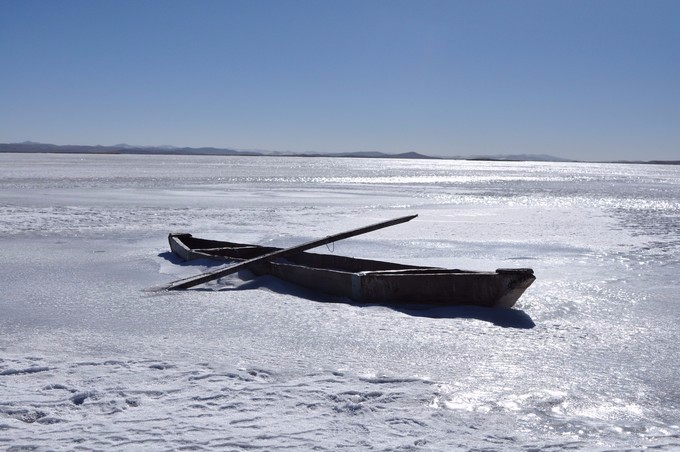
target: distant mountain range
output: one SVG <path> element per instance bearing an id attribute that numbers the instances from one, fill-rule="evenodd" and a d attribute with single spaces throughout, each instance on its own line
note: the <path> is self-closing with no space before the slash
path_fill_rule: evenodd
<path id="1" fill-rule="evenodd" d="M 130 154 L 153 155 L 203 155 L 226 156 L 275 156 L 371 158 L 412 159 L 445 159 L 441 157 L 433 157 L 414 152 L 392 154 L 377 152 L 312 153 L 271 151 L 255 150 L 239 150 L 224 148 L 204 147 L 198 148 L 167 146 L 137 146 L 125 144 L 118 144 L 110 146 L 68 145 L 56 145 L 27 141 L 20 143 L 0 143 L 0 153 L 57 153 L 80 154 Z M 518 154 L 516 155 L 479 155 L 450 157 L 446 159 L 492 161 L 533 161 L 556 162 L 574 162 L 574 160 L 565 159 L 544 154 Z M 620 161 L 614 163 L 645 163 L 668 164 L 680 164 L 680 161 Z"/>
<path id="2" fill-rule="evenodd" d="M 84 154 L 132 154 L 155 155 L 207 155 L 230 156 L 289 156 L 312 157 L 339 157 L 419 159 L 429 159 L 434 158 L 414 152 L 391 154 L 376 152 L 317 153 L 301 153 L 274 151 L 246 150 L 239 150 L 224 148 L 204 147 L 198 148 L 167 146 L 137 146 L 125 144 L 118 144 L 110 146 L 66 145 L 58 145 L 32 142 L 28 142 L 0 144 L 0 152 L 25 153 L 61 153 Z"/>

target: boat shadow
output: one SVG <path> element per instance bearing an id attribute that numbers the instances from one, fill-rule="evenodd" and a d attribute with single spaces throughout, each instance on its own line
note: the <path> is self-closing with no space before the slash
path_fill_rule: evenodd
<path id="1" fill-rule="evenodd" d="M 248 270 L 237 272 L 238 284 L 221 287 L 218 292 L 239 291 L 262 289 L 283 295 L 288 295 L 319 303 L 341 303 L 361 308 L 377 306 L 385 307 L 412 317 L 416 317 L 436 319 L 473 319 L 488 322 L 503 328 L 532 329 L 537 325 L 524 310 L 508 308 L 492 308 L 466 305 L 452 306 L 389 304 L 382 304 L 358 303 L 346 297 L 330 295 L 311 289 L 305 288 L 269 275 L 257 276 Z M 224 263 L 209 260 L 185 261 L 170 252 L 165 252 L 158 255 L 174 264 L 189 267 L 210 267 L 224 265 Z M 188 290 L 201 291 L 215 291 L 215 289 L 197 287 Z"/>
<path id="2" fill-rule="evenodd" d="M 536 325 L 530 316 L 523 310 L 511 308 L 494 308 L 464 305 L 458 306 L 435 306 L 420 308 L 406 308 L 398 306 L 391 307 L 395 310 L 416 317 L 421 317 L 437 319 L 450 319 L 455 318 L 474 319 L 488 322 L 503 328 L 528 329 L 533 329 Z"/>

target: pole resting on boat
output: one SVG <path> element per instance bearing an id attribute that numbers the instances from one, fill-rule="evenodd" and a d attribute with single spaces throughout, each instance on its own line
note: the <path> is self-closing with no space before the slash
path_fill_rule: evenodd
<path id="1" fill-rule="evenodd" d="M 288 256 L 320 246 L 337 241 L 363 234 L 380 229 L 407 222 L 419 216 L 416 214 L 378 223 L 360 228 L 332 235 L 302 244 L 276 251 L 251 259 L 191 277 L 175 281 L 164 288 L 167 290 L 178 290 L 185 289 L 226 276 L 247 268 L 254 264 Z"/>

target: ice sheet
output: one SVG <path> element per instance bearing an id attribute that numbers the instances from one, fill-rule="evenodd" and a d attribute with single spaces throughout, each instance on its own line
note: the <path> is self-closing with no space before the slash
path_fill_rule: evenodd
<path id="1" fill-rule="evenodd" d="M 680 447 L 677 282 L 679 264 L 680 173 L 676 167 L 620 165 L 337 159 L 34 155 L 0 154 L 0 288 L 0 447 L 118 449 L 319 449 L 516 450 L 571 447 L 590 450 L 653 447 L 670 450 Z M 338 243 L 319 251 L 417 264 L 489 270 L 501 267 L 533 267 L 538 279 L 512 311 L 466 307 L 414 310 L 356 305 L 245 271 L 191 291 L 158 294 L 146 289 L 203 271 L 209 263 L 183 264 L 167 252 L 166 233 L 184 231 L 211 238 L 285 246 L 410 213 L 420 214 L 411 222 Z"/>

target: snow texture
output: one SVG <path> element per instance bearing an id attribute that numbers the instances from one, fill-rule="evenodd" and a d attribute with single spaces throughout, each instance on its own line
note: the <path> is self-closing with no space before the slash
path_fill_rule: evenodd
<path id="1" fill-rule="evenodd" d="M 623 450 L 649 448 L 672 451 L 680 448 L 680 412 L 678 276 L 680 269 L 680 166 L 270 157 L 235 157 L 0 154 L 0 449 L 19 450 L 251 450 Z M 512 311 L 467 307 L 408 309 L 355 304 L 244 271 L 184 292 L 153 292 L 154 287 L 206 270 L 210 261 L 181 262 L 167 251 L 168 232 L 189 232 L 201 237 L 286 246 L 414 212 L 420 215 L 413 221 L 317 249 L 322 252 L 416 264 L 487 270 L 505 267 L 533 267 L 538 278 Z"/>

